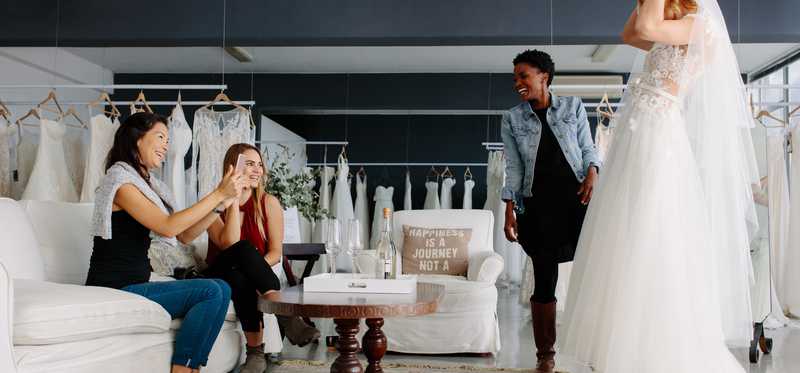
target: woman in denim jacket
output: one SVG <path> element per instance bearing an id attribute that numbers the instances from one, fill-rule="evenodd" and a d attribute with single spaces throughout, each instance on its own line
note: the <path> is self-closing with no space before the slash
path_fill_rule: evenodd
<path id="1" fill-rule="evenodd" d="M 559 97 L 548 91 L 554 75 L 554 65 L 549 55 L 538 50 L 526 50 L 514 59 L 514 87 L 523 102 L 503 114 L 501 132 L 506 158 L 506 182 L 501 196 L 506 203 L 505 235 L 512 242 L 518 240 L 533 262 L 535 288 L 530 300 L 532 310 L 534 339 L 537 349 L 537 373 L 552 373 L 554 368 L 556 329 L 556 304 L 555 291 L 558 275 L 558 263 L 573 261 L 580 230 L 599 170 L 600 162 L 596 147 L 592 139 L 586 112 L 579 97 Z M 520 214 L 518 221 L 515 212 Z"/>

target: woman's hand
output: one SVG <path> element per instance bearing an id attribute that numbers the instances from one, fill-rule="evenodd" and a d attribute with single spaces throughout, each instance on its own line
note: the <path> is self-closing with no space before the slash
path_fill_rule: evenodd
<path id="1" fill-rule="evenodd" d="M 234 167 L 231 165 L 216 189 L 225 197 L 225 203 L 229 206 L 228 200 L 233 199 L 238 200 L 238 197 L 241 193 L 242 188 L 246 185 L 240 172 L 234 172 Z"/>
<path id="2" fill-rule="evenodd" d="M 517 242 L 517 224 L 515 215 L 513 209 L 513 202 L 509 201 L 506 203 L 505 224 L 504 229 L 505 235 L 507 240 L 511 242 Z"/>
<path id="3" fill-rule="evenodd" d="M 591 166 L 587 175 L 580 187 L 577 194 L 580 195 L 580 200 L 582 204 L 587 205 L 590 201 L 592 197 L 595 182 L 597 178 L 597 170 L 595 166 Z"/>

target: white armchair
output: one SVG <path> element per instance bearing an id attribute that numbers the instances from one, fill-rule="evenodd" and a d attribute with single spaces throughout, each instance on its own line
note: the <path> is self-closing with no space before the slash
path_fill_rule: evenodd
<path id="1" fill-rule="evenodd" d="M 423 316 L 386 319 L 383 329 L 387 336 L 389 350 L 398 352 L 424 354 L 467 353 L 496 353 L 501 349 L 497 313 L 497 291 L 495 284 L 504 267 L 503 258 L 493 251 L 493 216 L 490 211 L 480 210 L 410 210 L 396 212 L 393 216 L 393 236 L 400 256 L 402 255 L 403 239 L 403 225 L 430 228 L 472 228 L 472 235 L 468 247 L 469 256 L 467 276 L 421 275 L 418 281 L 444 285 L 446 291 L 435 314 Z"/>

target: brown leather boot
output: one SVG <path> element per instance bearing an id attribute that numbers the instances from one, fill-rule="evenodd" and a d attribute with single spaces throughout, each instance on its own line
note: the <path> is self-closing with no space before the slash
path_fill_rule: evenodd
<path id="1" fill-rule="evenodd" d="M 535 373 L 554 373 L 555 363 L 555 351 L 554 347 L 556 340 L 556 302 L 546 303 L 535 303 L 531 297 L 531 304 L 533 332 L 534 340 L 537 351 L 537 363 Z"/>

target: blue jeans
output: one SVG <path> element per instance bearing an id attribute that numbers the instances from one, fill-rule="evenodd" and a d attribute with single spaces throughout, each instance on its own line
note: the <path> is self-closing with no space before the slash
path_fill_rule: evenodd
<path id="1" fill-rule="evenodd" d="M 223 280 L 207 279 L 193 279 L 172 281 L 144 283 L 126 286 L 122 290 L 141 295 L 159 304 L 170 314 L 173 319 L 184 318 L 177 334 L 172 359 L 174 365 L 186 366 L 195 369 L 207 364 L 208 356 L 224 321 L 231 295 L 230 287 Z"/>

